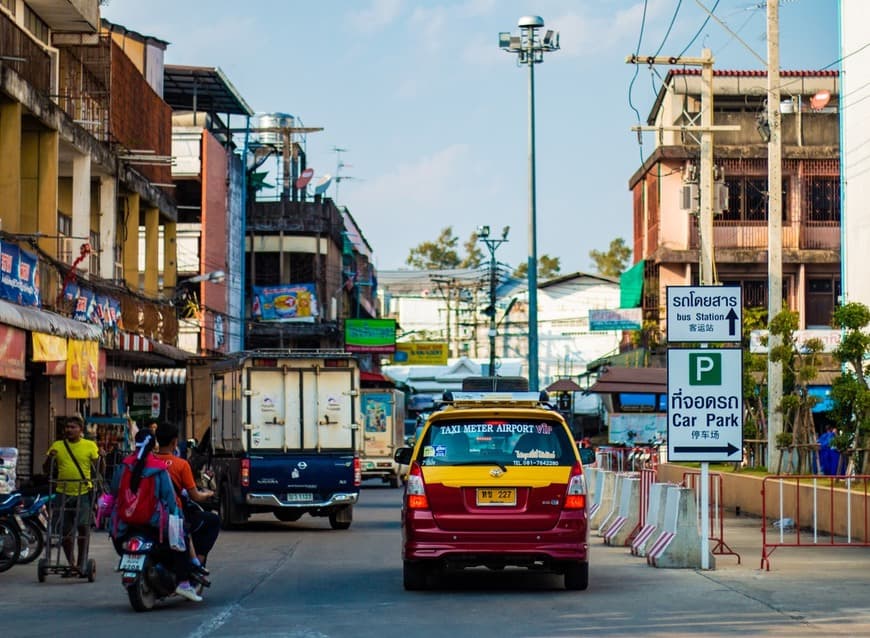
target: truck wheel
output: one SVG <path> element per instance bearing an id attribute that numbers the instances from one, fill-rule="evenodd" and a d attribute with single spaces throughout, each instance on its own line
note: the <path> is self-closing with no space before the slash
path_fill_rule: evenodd
<path id="1" fill-rule="evenodd" d="M 224 484 L 220 493 L 219 508 L 219 515 L 222 528 L 226 530 L 233 529 L 234 525 L 234 505 L 233 505 L 231 492 L 229 486 Z"/>
<path id="2" fill-rule="evenodd" d="M 391 488 L 398 488 L 400 484 L 400 479 L 398 475 L 399 474 L 392 476 L 389 478 L 389 484 Z"/>
<path id="3" fill-rule="evenodd" d="M 346 506 L 330 511 L 329 516 L 329 522 L 332 529 L 339 530 L 345 530 L 349 528 L 352 522 L 352 506 Z"/>

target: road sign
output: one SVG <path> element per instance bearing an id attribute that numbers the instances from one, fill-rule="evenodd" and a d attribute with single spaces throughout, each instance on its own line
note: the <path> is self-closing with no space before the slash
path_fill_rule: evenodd
<path id="1" fill-rule="evenodd" d="M 672 342 L 716 342 L 721 343 L 738 342 L 742 341 L 742 305 L 741 288 L 737 286 L 667 286 L 667 341 Z"/>
<path id="2" fill-rule="evenodd" d="M 743 420 L 742 401 L 742 349 L 668 349 L 668 461 L 696 461 L 701 462 L 742 461 Z"/>

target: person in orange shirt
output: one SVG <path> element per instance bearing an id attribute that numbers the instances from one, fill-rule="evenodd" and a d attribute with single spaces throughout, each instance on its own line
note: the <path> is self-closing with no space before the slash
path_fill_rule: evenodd
<path id="1" fill-rule="evenodd" d="M 177 426 L 166 422 L 158 424 L 156 437 L 160 452 L 154 454 L 155 458 L 165 462 L 176 492 L 176 497 L 184 513 L 185 520 L 196 552 L 196 556 L 199 566 L 204 567 L 208 554 L 216 542 L 219 533 L 220 523 L 219 517 L 214 512 L 208 512 L 197 506 L 188 506 L 183 500 L 187 498 L 197 503 L 205 502 L 214 496 L 214 491 L 198 489 L 190 465 L 186 460 L 174 455 L 172 451 L 176 448 L 179 433 Z"/>

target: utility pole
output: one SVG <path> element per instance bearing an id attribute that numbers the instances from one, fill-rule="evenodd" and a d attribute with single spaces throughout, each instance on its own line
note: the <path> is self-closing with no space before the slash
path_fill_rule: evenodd
<path id="1" fill-rule="evenodd" d="M 767 0 L 767 89 L 767 113 L 770 135 L 768 146 L 768 268 L 769 272 L 768 309 L 768 321 L 772 320 L 782 309 L 783 278 L 782 273 L 782 198 L 780 85 L 778 0 Z M 777 409 L 782 399 L 783 372 L 781 362 L 773 362 L 768 355 L 767 371 L 768 399 L 767 466 L 769 471 L 775 466 L 776 438 L 783 430 L 782 414 Z M 779 336 L 769 335 L 768 353 L 782 342 Z"/>
<path id="2" fill-rule="evenodd" d="M 496 338 L 497 334 L 496 309 L 497 264 L 496 251 L 500 245 L 507 241 L 509 226 L 504 228 L 500 239 L 490 237 L 490 227 L 486 225 L 477 228 L 478 240 L 483 242 L 486 246 L 490 255 L 489 280 L 489 304 L 490 317 L 488 334 L 489 340 L 489 369 L 488 376 L 496 376 L 495 366 L 496 362 Z"/>

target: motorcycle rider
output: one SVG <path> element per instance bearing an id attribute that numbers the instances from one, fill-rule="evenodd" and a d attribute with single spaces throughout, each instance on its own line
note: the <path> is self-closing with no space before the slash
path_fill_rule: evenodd
<path id="1" fill-rule="evenodd" d="M 166 463 L 168 471 L 175 489 L 178 503 L 184 512 L 185 522 L 193 542 L 199 566 L 205 567 L 207 556 L 216 542 L 220 528 L 220 518 L 213 512 L 204 511 L 201 507 L 185 505 L 184 494 L 196 503 L 205 503 L 214 496 L 214 491 L 207 489 L 198 489 L 189 462 L 173 453 L 178 443 L 179 427 L 167 422 L 158 424 L 156 435 L 159 451 L 153 454 L 155 458 Z"/>
<path id="2" fill-rule="evenodd" d="M 116 472 L 112 487 L 112 491 L 118 503 L 118 493 L 124 473 L 131 473 L 130 482 L 132 491 L 137 489 L 142 477 L 153 476 L 157 500 L 166 514 L 183 515 L 177 503 L 171 479 L 164 463 L 155 459 L 152 453 L 156 442 L 151 430 L 143 429 L 136 433 L 136 445 L 137 451 L 124 459 L 120 467 L 122 471 Z M 189 581 L 190 565 L 186 552 L 172 550 L 173 562 L 172 567 L 176 577 L 177 585 L 175 593 L 191 601 L 199 602 L 203 600 Z M 112 515 L 111 534 L 117 552 L 122 555 L 122 544 L 131 528 L 120 518 L 116 508 Z M 157 511 L 151 525 L 157 527 L 165 524 Z M 165 528 L 162 533 L 168 533 Z"/>

